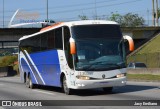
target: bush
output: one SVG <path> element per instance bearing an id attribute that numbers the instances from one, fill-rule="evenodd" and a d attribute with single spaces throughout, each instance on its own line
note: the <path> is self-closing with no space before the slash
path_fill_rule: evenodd
<path id="1" fill-rule="evenodd" d="M 18 62 L 18 56 L 16 55 L 12 56 L 5 56 L 1 58 L 0 63 L 0 67 L 9 66 L 14 66 L 14 64 L 17 60 Z"/>
<path id="2" fill-rule="evenodd" d="M 18 56 L 16 55 L 11 55 L 13 56 L 8 56 L 0 57 L 0 67 L 4 67 L 11 66 L 13 67 L 13 71 L 17 72 L 15 73 L 19 75 L 18 66 Z"/>

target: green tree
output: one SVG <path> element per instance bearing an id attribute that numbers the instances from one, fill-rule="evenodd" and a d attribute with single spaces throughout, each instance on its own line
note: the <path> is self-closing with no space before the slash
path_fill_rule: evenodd
<path id="1" fill-rule="evenodd" d="M 82 20 L 88 20 L 88 17 L 85 15 L 79 15 L 79 18 Z"/>
<path id="2" fill-rule="evenodd" d="M 124 15 L 122 21 L 121 26 L 124 27 L 136 27 L 144 25 L 145 21 L 143 17 L 141 17 L 137 14 L 127 13 L 129 14 Z"/>
<path id="3" fill-rule="evenodd" d="M 0 63 L 0 67 L 9 66 L 13 66 L 14 65 L 14 61 L 15 63 L 18 59 L 18 56 L 16 55 L 14 56 L 5 56 L 1 58 Z"/>
<path id="4" fill-rule="evenodd" d="M 124 15 L 123 16 L 117 13 L 112 13 L 111 17 L 107 20 L 109 20 L 114 21 L 118 23 L 123 27 L 136 27 L 144 25 L 145 20 L 143 19 L 145 18 L 141 17 L 137 14 L 128 13 Z"/>
<path id="5" fill-rule="evenodd" d="M 122 23 L 122 20 L 123 16 L 119 15 L 121 14 L 115 13 L 112 12 L 111 18 L 110 16 L 108 20 L 114 21 L 120 24 Z"/>

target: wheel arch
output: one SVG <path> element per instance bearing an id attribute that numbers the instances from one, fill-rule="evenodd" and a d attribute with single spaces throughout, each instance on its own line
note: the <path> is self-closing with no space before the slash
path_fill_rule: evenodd
<path id="1" fill-rule="evenodd" d="M 25 84 L 26 82 L 26 75 L 27 75 L 25 71 L 24 74 L 24 78 L 23 76 L 24 82 Z"/>

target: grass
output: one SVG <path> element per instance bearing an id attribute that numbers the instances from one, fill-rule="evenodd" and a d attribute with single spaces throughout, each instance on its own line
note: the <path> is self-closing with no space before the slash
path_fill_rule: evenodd
<path id="1" fill-rule="evenodd" d="M 160 34 L 158 35 L 153 39 L 151 40 L 137 52 L 133 55 L 127 58 L 127 63 L 134 62 L 142 62 L 146 64 L 148 68 L 159 68 L 160 66 L 160 60 L 159 62 L 160 58 Z"/>
<path id="2" fill-rule="evenodd" d="M 127 74 L 127 76 L 128 80 L 132 80 L 141 81 L 154 81 L 152 82 L 156 81 L 159 81 L 160 83 L 160 75 L 144 74 Z"/>
<path id="3" fill-rule="evenodd" d="M 150 41 L 152 42 L 150 42 L 139 51 L 135 54 L 142 54 L 151 53 L 160 52 L 160 42 L 159 44 L 160 40 L 160 35 L 159 35 L 157 36 L 156 37 L 156 38 L 152 40 Z"/>

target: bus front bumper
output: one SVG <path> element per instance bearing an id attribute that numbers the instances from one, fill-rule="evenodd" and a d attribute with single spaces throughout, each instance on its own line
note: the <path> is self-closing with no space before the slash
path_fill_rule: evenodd
<path id="1" fill-rule="evenodd" d="M 109 87 L 124 86 L 126 85 L 126 77 L 122 77 L 120 78 L 109 79 L 97 80 L 79 80 L 79 79 L 76 81 L 74 89 L 87 89 L 96 88 Z"/>

